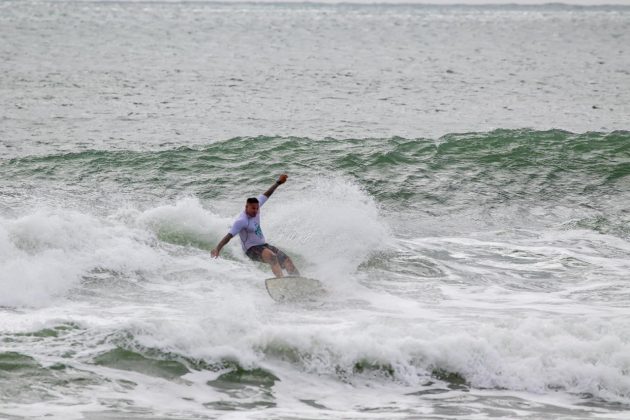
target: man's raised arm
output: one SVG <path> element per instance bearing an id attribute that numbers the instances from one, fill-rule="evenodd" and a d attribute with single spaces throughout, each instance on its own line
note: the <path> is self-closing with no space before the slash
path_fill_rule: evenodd
<path id="1" fill-rule="evenodd" d="M 264 194 L 268 199 L 271 196 L 278 186 L 286 182 L 288 175 L 286 174 L 282 174 L 278 179 Z"/>

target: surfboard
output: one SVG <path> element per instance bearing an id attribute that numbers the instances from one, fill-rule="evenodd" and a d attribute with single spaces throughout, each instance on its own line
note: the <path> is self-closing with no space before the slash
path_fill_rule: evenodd
<path id="1" fill-rule="evenodd" d="M 265 280 L 266 287 L 269 294 L 274 300 L 279 302 L 312 300 L 327 294 L 321 282 L 315 279 L 295 276 L 288 276 L 280 278 L 269 278 Z"/>

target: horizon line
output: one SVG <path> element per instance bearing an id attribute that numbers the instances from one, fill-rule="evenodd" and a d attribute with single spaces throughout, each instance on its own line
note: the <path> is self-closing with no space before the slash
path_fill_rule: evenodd
<path id="1" fill-rule="evenodd" d="M 625 3 L 575 3 L 563 1 L 543 1 L 533 3 L 529 0 L 525 3 L 515 1 L 499 2 L 500 0 L 481 1 L 473 0 L 468 3 L 461 0 L 447 0 L 443 3 L 439 3 L 434 0 L 388 1 L 378 0 L 374 1 L 364 0 L 282 0 L 37 0 L 37 2 L 102 3 L 200 3 L 228 5 L 233 4 L 263 5 L 268 4 L 284 5 L 341 6 L 416 6 L 439 7 L 543 7 L 590 8 L 604 8 L 609 7 L 630 9 L 630 4 L 625 0 L 619 0 Z M 0 0 L 0 3 L 7 3 L 19 0 Z"/>

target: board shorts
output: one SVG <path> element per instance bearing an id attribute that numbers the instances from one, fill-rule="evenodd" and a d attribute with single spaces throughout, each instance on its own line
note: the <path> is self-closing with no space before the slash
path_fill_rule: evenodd
<path id="1" fill-rule="evenodd" d="M 285 261 L 288 257 L 285 253 L 276 247 L 272 245 L 268 244 L 263 244 L 261 245 L 256 245 L 251 247 L 246 251 L 246 255 L 251 259 L 259 262 L 263 262 L 262 257 L 262 253 L 265 248 L 270 250 L 275 253 L 281 266 L 284 266 Z"/>

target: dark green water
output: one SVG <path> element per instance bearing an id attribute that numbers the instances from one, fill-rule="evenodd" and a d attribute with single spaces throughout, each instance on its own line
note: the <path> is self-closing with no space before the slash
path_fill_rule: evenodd
<path id="1" fill-rule="evenodd" d="M 421 212 L 449 212 L 471 206 L 491 206 L 525 201 L 538 202 L 560 201 L 579 205 L 597 205 L 597 201 L 627 191 L 630 172 L 630 132 L 574 134 L 562 131 L 498 130 L 488 133 L 452 134 L 436 139 L 333 139 L 313 140 L 305 138 L 268 137 L 236 138 L 196 148 L 187 147 L 149 152 L 115 151 L 90 151 L 11 159 L 1 162 L 4 188 L 17 194 L 19 185 L 27 192 L 47 189 L 53 195 L 55 190 L 82 196 L 94 192 L 109 194 L 122 194 L 130 198 L 176 197 L 188 193 L 204 199 L 237 195 L 265 187 L 271 175 L 285 170 L 296 178 L 320 176 L 345 176 L 355 181 L 388 210 L 396 211 L 409 207 Z"/>

